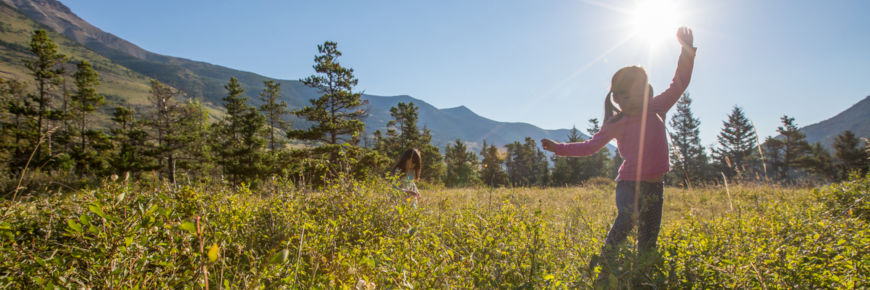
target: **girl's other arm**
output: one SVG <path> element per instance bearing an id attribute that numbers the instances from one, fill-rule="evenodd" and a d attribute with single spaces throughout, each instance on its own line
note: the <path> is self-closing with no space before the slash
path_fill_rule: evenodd
<path id="1" fill-rule="evenodd" d="M 583 142 L 565 143 L 555 142 L 549 139 L 542 139 L 541 141 L 543 149 L 553 152 L 559 156 L 585 156 L 592 155 L 606 145 L 609 141 L 615 138 L 609 134 L 609 130 L 604 129 L 608 126 L 603 126 L 599 132 L 593 136 L 590 140 Z"/>
<path id="2" fill-rule="evenodd" d="M 671 84 L 667 89 L 657 96 L 652 99 L 651 106 L 653 112 L 667 112 L 677 101 L 686 89 L 691 79 L 693 68 L 696 49 L 693 45 L 693 34 L 691 30 L 685 27 L 678 28 L 677 36 L 678 40 L 681 45 L 681 54 L 679 58 L 676 72 Z"/>

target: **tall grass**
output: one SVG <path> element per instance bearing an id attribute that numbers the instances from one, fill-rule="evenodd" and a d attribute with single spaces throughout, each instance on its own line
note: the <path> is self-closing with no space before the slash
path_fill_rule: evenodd
<path id="1" fill-rule="evenodd" d="M 290 183 L 274 180 L 261 192 L 208 182 L 180 188 L 110 181 L 97 188 L 40 198 L 27 197 L 20 202 L 4 201 L 0 225 L 0 288 L 30 288 L 55 285 L 66 288 L 176 288 L 180 287 L 245 288 L 289 286 L 293 288 L 558 288 L 591 287 L 602 267 L 589 268 L 590 260 L 598 253 L 616 213 L 612 182 L 599 180 L 585 187 L 426 189 L 416 209 L 391 183 L 382 180 L 358 181 L 338 179 L 318 190 L 302 190 Z M 632 237 L 620 251 L 618 268 L 611 270 L 605 286 L 621 287 L 776 288 L 866 287 L 870 270 L 867 199 L 870 176 L 818 190 L 766 186 L 743 183 L 730 186 L 730 200 L 724 188 L 666 189 L 658 256 L 649 260 L 635 260 Z"/>

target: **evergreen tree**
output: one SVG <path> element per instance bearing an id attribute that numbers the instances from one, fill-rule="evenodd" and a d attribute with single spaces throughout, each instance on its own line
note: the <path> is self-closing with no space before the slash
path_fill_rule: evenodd
<path id="1" fill-rule="evenodd" d="M 37 142 L 38 134 L 36 119 L 36 110 L 35 106 L 27 96 L 25 91 L 26 83 L 13 80 L 3 80 L 0 84 L 0 96 L 3 96 L 2 104 L 5 112 L 2 125 L 2 131 L 6 138 L 0 144 L 0 150 L 7 152 L 8 156 L 4 161 L 13 174 L 24 167 Z"/>
<path id="2" fill-rule="evenodd" d="M 387 123 L 388 127 L 396 128 L 398 133 L 399 141 L 397 145 L 401 148 L 408 146 L 410 144 L 418 142 L 421 134 L 417 128 L 418 113 L 419 109 L 413 102 L 405 103 L 400 101 L 395 107 L 391 107 L 390 114 L 394 118 Z"/>
<path id="3" fill-rule="evenodd" d="M 36 83 L 37 93 L 30 97 L 35 101 L 37 108 L 35 112 L 36 120 L 36 133 L 34 134 L 36 138 L 32 143 L 36 146 L 40 139 L 47 145 L 40 148 L 39 153 L 43 152 L 42 148 L 46 148 L 46 153 L 36 156 L 37 160 L 41 160 L 46 156 L 51 156 L 51 142 L 49 130 L 54 129 L 47 127 L 48 120 L 57 119 L 58 114 L 52 109 L 52 92 L 59 76 L 63 74 L 63 65 L 67 60 L 66 56 L 58 52 L 58 47 L 48 36 L 46 31 L 42 30 L 35 30 L 32 36 L 30 44 L 30 52 L 35 55 L 35 59 L 23 59 L 24 63 L 34 77 Z"/>
<path id="4" fill-rule="evenodd" d="M 783 178 L 782 173 L 782 169 L 784 166 L 782 150 L 784 145 L 782 141 L 769 136 L 765 140 L 763 143 L 765 160 L 768 178 L 779 180 Z"/>
<path id="5" fill-rule="evenodd" d="M 594 177 L 605 177 L 609 175 L 610 169 L 610 157 L 609 159 L 610 152 L 607 147 L 604 147 L 592 155 L 580 159 L 582 160 L 581 179 L 584 181 Z M 587 130 L 587 133 L 593 136 L 600 131 L 600 127 L 597 117 L 589 120 L 590 126 Z"/>
<path id="6" fill-rule="evenodd" d="M 375 150 L 386 156 L 390 156 L 394 158 L 409 148 L 415 148 L 419 149 L 423 160 L 421 178 L 430 182 L 440 182 L 445 172 L 443 158 L 438 147 L 431 144 L 432 135 L 429 129 L 424 128 L 422 131 L 417 129 L 418 115 L 418 108 L 412 103 L 403 103 L 401 102 L 390 109 L 391 115 L 394 119 L 388 122 L 386 134 L 382 135 L 381 131 L 377 130 L 374 134 L 375 138 Z"/>
<path id="7" fill-rule="evenodd" d="M 173 157 L 175 161 L 177 169 L 181 169 L 188 176 L 198 177 L 211 176 L 213 164 L 212 149 L 209 136 L 208 114 L 202 103 L 197 100 L 189 100 L 178 106 L 175 116 L 175 127 L 167 137 L 167 143 L 175 153 Z M 263 119 L 252 107 L 249 112 Z M 259 147 L 263 148 L 264 141 L 262 141 Z M 260 128 L 263 128 L 262 121 L 260 121 Z M 254 128 L 250 131 L 256 132 Z"/>
<path id="8" fill-rule="evenodd" d="M 154 111 L 146 119 L 146 125 L 153 131 L 156 145 L 154 149 L 149 152 L 149 157 L 156 158 L 161 177 L 168 178 L 171 183 L 176 183 L 178 169 L 193 169 L 196 163 L 190 160 L 201 160 L 201 144 L 205 141 L 203 137 L 205 136 L 204 126 L 207 115 L 201 104 L 197 102 L 188 102 L 180 104 L 175 100 L 179 97 L 183 97 L 182 93 L 155 80 L 151 80 L 152 92 L 149 98 Z"/>
<path id="9" fill-rule="evenodd" d="M 284 120 L 284 116 L 288 114 L 287 105 L 285 101 L 281 100 L 280 91 L 280 83 L 269 80 L 270 81 L 264 81 L 266 88 L 259 94 L 260 100 L 264 103 L 258 108 L 264 115 L 269 128 L 269 149 L 273 151 L 277 148 L 281 148 L 283 145 L 283 141 L 279 135 L 276 138 L 275 131 L 286 130 L 288 123 Z"/>
<path id="10" fill-rule="evenodd" d="M 452 147 L 449 143 L 445 149 L 446 176 L 444 182 L 446 186 L 456 187 L 461 186 L 470 186 L 478 183 L 479 181 L 475 168 L 477 167 L 478 160 L 476 154 L 468 150 L 467 146 L 457 138 Z"/>
<path id="11" fill-rule="evenodd" d="M 111 160 L 112 167 L 120 173 L 130 173 L 134 178 L 138 177 L 141 172 L 150 170 L 159 169 L 156 161 L 148 155 L 152 147 L 147 144 L 149 136 L 147 132 L 144 128 L 145 124 L 141 121 L 137 121 L 135 111 L 129 108 L 119 106 L 114 109 L 112 120 L 116 127 L 111 130 L 114 142 L 117 146 L 117 150 Z"/>
<path id="12" fill-rule="evenodd" d="M 781 139 L 779 147 L 781 151 L 778 156 L 781 156 L 781 163 L 776 165 L 777 174 L 780 178 L 784 178 L 786 182 L 790 182 L 795 172 L 793 172 L 796 168 L 806 167 L 808 155 L 812 152 L 810 146 L 805 139 L 805 134 L 799 131 L 794 119 L 785 115 L 781 119 L 783 126 L 777 127 L 777 132 L 781 134 Z"/>
<path id="13" fill-rule="evenodd" d="M 507 174 L 503 167 L 506 157 L 504 157 L 494 145 L 487 146 L 486 140 L 484 142 L 481 150 L 482 166 L 480 170 L 480 178 L 483 183 L 491 187 L 497 187 L 507 185 L 509 181 Z"/>
<path id="14" fill-rule="evenodd" d="M 802 165 L 810 173 L 825 180 L 830 180 L 836 178 L 836 174 L 831 155 L 819 142 L 809 146 L 809 151 L 807 156 Z"/>
<path id="15" fill-rule="evenodd" d="M 507 172 L 511 182 L 515 186 L 525 186 L 544 185 L 549 182 L 549 170 L 546 155 L 537 147 L 537 143 L 529 137 L 525 137 L 525 143 L 516 142 L 506 145 L 508 156 L 506 162 Z"/>
<path id="16" fill-rule="evenodd" d="M 431 130 L 424 127 L 417 141 L 413 143 L 409 144 L 409 148 L 417 148 L 421 151 L 421 155 L 423 162 L 421 178 L 432 183 L 440 183 L 443 179 L 445 172 L 445 168 L 442 155 L 439 148 L 431 143 L 432 141 L 432 137 Z"/>
<path id="17" fill-rule="evenodd" d="M 701 144 L 699 127 L 701 122 L 694 117 L 690 107 L 692 101 L 688 94 L 684 93 L 677 104 L 676 113 L 670 121 L 671 132 L 669 134 L 673 145 L 676 149 L 671 152 L 671 160 L 674 169 L 672 172 L 676 180 L 681 180 L 684 185 L 689 183 L 696 184 L 702 181 L 706 178 L 707 157 L 704 148 Z"/>
<path id="18" fill-rule="evenodd" d="M 166 86 L 156 80 L 151 79 L 151 92 L 149 99 L 153 111 L 146 120 L 146 124 L 154 133 L 156 144 L 155 148 L 150 152 L 150 156 L 157 160 L 159 171 L 161 177 L 168 177 L 173 184 L 175 181 L 175 166 L 174 157 L 166 138 L 171 134 L 173 123 L 173 114 L 176 109 L 173 98 L 179 93 L 175 91 L 170 87 Z"/>
<path id="19" fill-rule="evenodd" d="M 236 183 L 243 181 L 252 182 L 263 173 L 263 151 L 266 141 L 261 137 L 265 126 L 265 118 L 254 108 L 247 104 L 247 98 L 243 96 L 244 90 L 234 76 L 225 86 L 228 95 L 223 99 L 227 114 L 225 118 L 216 127 L 216 138 L 220 146 L 218 150 L 219 157 L 218 162 L 221 166 L 224 173 L 230 177 L 231 182 Z"/>
<path id="20" fill-rule="evenodd" d="M 734 106 L 729 116 L 727 121 L 723 121 L 723 129 L 717 137 L 718 141 L 718 147 L 712 149 L 713 153 L 719 164 L 723 165 L 721 169 L 729 178 L 735 176 L 738 172 L 746 174 L 747 168 L 751 168 L 752 157 L 756 149 L 756 143 L 757 137 L 753 126 L 750 121 L 746 118 L 743 111 L 740 107 Z"/>
<path id="21" fill-rule="evenodd" d="M 585 181 L 584 176 L 582 176 L 584 168 L 584 157 L 570 157 L 554 156 L 552 159 L 554 166 L 552 174 L 552 180 L 554 185 L 578 185 Z M 575 125 L 569 133 L 567 142 L 580 142 L 584 141 Z"/>
<path id="22" fill-rule="evenodd" d="M 6 80 L 0 77 L 0 104 L 3 104 L 0 107 L 0 175 L 7 173 L 7 167 L 11 158 L 11 146 L 14 140 L 11 125 L 12 116 L 8 110 L 9 108 L 9 104 L 13 102 L 13 97 L 6 91 Z"/>
<path id="23" fill-rule="evenodd" d="M 353 75 L 353 69 L 343 67 L 337 62 L 337 58 L 342 55 L 335 42 L 326 41 L 323 45 L 318 45 L 319 55 L 315 56 L 316 63 L 313 67 L 318 75 L 313 75 L 301 80 L 305 85 L 319 90 L 322 94 L 319 98 L 310 100 L 312 106 L 307 106 L 292 113 L 315 124 L 307 130 L 288 130 L 288 137 L 309 140 L 316 140 L 331 144 L 337 144 L 341 141 L 357 143 L 357 134 L 364 129 L 364 123 L 361 119 L 365 116 L 365 112 L 362 108 L 361 94 L 352 91 L 358 81 Z"/>
<path id="24" fill-rule="evenodd" d="M 89 130 L 88 125 L 87 116 L 104 104 L 105 100 L 103 96 L 97 93 L 96 86 L 100 85 L 98 74 L 87 61 L 81 61 L 77 66 L 77 70 L 74 75 L 76 90 L 72 96 L 71 100 L 74 105 L 74 114 L 79 124 L 78 129 L 80 140 L 78 148 L 74 151 L 78 171 L 81 177 L 92 169 L 100 169 L 104 168 L 108 165 L 106 161 L 99 152 L 94 150 L 94 146 L 88 147 L 88 136 L 92 136 L 102 139 L 107 139 L 101 131 Z"/>
<path id="25" fill-rule="evenodd" d="M 868 157 L 870 157 L 861 144 L 861 140 L 855 136 L 853 132 L 846 130 L 835 138 L 833 145 L 835 152 L 835 163 L 839 173 L 838 179 L 844 180 L 847 179 L 849 174 L 856 170 L 861 177 L 868 172 Z"/>

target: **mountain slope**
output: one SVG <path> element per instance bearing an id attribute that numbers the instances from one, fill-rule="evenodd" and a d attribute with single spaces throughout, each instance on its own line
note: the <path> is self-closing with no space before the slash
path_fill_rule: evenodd
<path id="1" fill-rule="evenodd" d="M 124 99 L 145 101 L 149 91 L 148 78 L 114 62 L 109 59 L 82 46 L 73 41 L 50 31 L 49 36 L 58 46 L 59 51 L 69 57 L 73 63 L 83 60 L 89 61 L 100 74 L 101 80 L 100 93 L 106 95 L 109 100 L 120 100 L 122 95 L 127 97 Z M 0 77 L 32 82 L 30 73 L 24 66 L 23 59 L 29 59 L 33 57 L 29 51 L 29 44 L 33 31 L 45 28 L 5 4 L 0 3 Z"/>
<path id="2" fill-rule="evenodd" d="M 836 137 L 845 131 L 849 130 L 859 137 L 870 137 L 870 95 L 863 99 L 844 111 L 824 121 L 801 128 L 800 130 L 806 134 L 807 141 L 811 143 L 820 142 L 829 149 Z"/>
<path id="3" fill-rule="evenodd" d="M 274 80 L 281 83 L 283 98 L 292 109 L 309 104 L 308 100 L 319 96 L 318 92 L 293 80 L 276 80 L 256 74 L 202 62 L 152 53 L 116 36 L 105 32 L 77 16 L 67 7 L 55 0 L 0 0 L 47 28 L 63 36 L 131 72 L 140 86 L 136 94 L 124 95 L 124 89 L 117 90 L 116 94 L 133 102 L 144 99 L 147 89 L 141 89 L 142 80 L 153 78 L 184 91 L 191 97 L 203 99 L 206 104 L 220 104 L 225 92 L 223 85 L 232 77 L 238 78 L 251 101 L 257 103 L 257 95 L 264 87 L 263 80 Z M 369 116 L 366 120 L 366 132 L 371 133 L 384 127 L 390 118 L 389 109 L 399 102 L 414 102 L 420 109 L 420 126 L 430 129 L 433 135 L 433 142 L 440 147 L 453 142 L 457 138 L 469 143 L 472 149 L 477 151 L 483 140 L 499 146 L 528 137 L 535 139 L 546 138 L 561 140 L 566 138 L 568 130 L 544 130 L 526 123 L 505 123 L 486 119 L 463 107 L 447 109 L 438 109 L 423 101 L 406 96 L 385 97 L 381 96 L 362 95 L 369 103 Z M 305 122 L 295 120 L 296 127 L 305 126 Z"/>

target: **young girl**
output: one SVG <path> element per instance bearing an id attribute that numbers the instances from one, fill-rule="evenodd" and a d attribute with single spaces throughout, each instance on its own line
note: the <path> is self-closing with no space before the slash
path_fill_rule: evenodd
<path id="1" fill-rule="evenodd" d="M 415 203 L 419 199 L 420 194 L 416 186 L 415 181 L 418 181 L 420 177 L 422 165 L 422 158 L 419 150 L 415 148 L 407 150 L 400 156 L 395 164 L 391 167 L 390 172 L 395 174 L 396 170 L 401 170 L 402 174 L 402 190 L 406 193 L 415 198 Z"/>
<path id="2" fill-rule="evenodd" d="M 610 92 L 606 95 L 604 121 L 601 130 L 588 141 L 573 143 L 560 143 L 547 139 L 540 140 L 543 148 L 560 156 L 584 156 L 591 155 L 604 146 L 612 139 L 616 139 L 619 153 L 624 159 L 617 176 L 616 199 L 618 215 L 606 238 L 602 253 L 605 262 L 609 252 L 625 239 L 637 219 L 639 219 L 637 244 L 639 256 L 654 251 L 660 227 L 663 192 L 663 177 L 669 170 L 669 158 L 664 119 L 665 115 L 686 89 L 691 77 L 696 49 L 693 45 L 693 35 L 690 29 L 681 26 L 677 33 L 677 38 L 682 47 L 675 75 L 669 88 L 660 94 L 651 98 L 652 90 L 645 72 L 641 67 L 633 66 L 622 68 L 613 75 Z"/>

